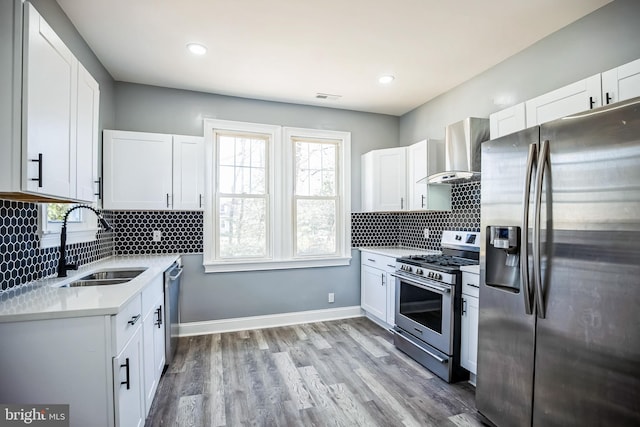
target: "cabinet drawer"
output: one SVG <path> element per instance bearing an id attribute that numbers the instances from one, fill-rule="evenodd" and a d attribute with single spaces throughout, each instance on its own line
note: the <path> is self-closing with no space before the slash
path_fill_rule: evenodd
<path id="1" fill-rule="evenodd" d="M 479 297 L 479 275 L 466 272 L 462 272 L 462 293 L 465 294 L 476 297 Z"/>
<path id="2" fill-rule="evenodd" d="M 143 289 L 142 294 L 142 309 L 143 317 L 146 317 L 149 312 L 150 311 L 156 308 L 158 300 L 163 293 L 163 275 L 160 275 L 154 279 L 153 279 L 149 285 Z"/>
<path id="3" fill-rule="evenodd" d="M 361 252 L 361 264 L 370 266 L 381 269 L 387 272 L 391 272 L 395 271 L 396 267 L 395 266 L 396 262 L 396 258 L 369 252 Z"/>
<path id="4" fill-rule="evenodd" d="M 140 326 L 142 323 L 142 318 L 141 295 L 139 294 L 131 301 L 116 315 L 112 317 L 112 328 L 114 335 L 114 341 L 116 344 L 116 354 L 119 354 L 131 337 Z"/>

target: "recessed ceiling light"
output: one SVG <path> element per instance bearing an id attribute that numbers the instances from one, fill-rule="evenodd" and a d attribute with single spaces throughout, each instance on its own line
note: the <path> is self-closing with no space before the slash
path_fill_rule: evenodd
<path id="1" fill-rule="evenodd" d="M 384 84 L 388 84 L 394 81 L 395 77 L 391 75 L 384 75 L 379 78 L 379 83 Z"/>
<path id="2" fill-rule="evenodd" d="M 203 55 L 207 52 L 207 48 L 203 45 L 196 43 L 189 43 L 187 46 L 190 52 L 196 55 Z"/>

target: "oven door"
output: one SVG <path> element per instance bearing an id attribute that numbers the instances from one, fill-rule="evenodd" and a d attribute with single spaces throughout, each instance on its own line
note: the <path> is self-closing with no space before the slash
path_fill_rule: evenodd
<path id="1" fill-rule="evenodd" d="M 453 354 L 453 306 L 455 287 L 424 279 L 415 279 L 407 277 L 402 273 L 396 271 L 396 301 L 395 322 L 398 327 L 450 356 Z"/>

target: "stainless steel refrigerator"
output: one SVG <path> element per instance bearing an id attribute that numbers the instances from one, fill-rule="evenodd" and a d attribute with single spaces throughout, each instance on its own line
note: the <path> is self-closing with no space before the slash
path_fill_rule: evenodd
<path id="1" fill-rule="evenodd" d="M 640 97 L 633 100 L 574 115 L 487 142 L 482 145 L 480 292 L 478 363 L 476 398 L 477 409 L 487 420 L 498 426 L 640 426 Z"/>

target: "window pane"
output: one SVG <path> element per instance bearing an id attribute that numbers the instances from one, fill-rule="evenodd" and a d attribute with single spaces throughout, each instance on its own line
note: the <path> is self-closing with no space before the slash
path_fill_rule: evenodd
<path id="1" fill-rule="evenodd" d="M 47 218 L 49 222 L 64 222 L 64 217 L 67 211 L 77 205 L 73 204 L 53 203 L 49 203 L 47 206 Z M 67 221 L 68 223 L 81 222 L 81 213 L 82 209 L 75 209 L 70 215 Z"/>
<path id="2" fill-rule="evenodd" d="M 219 219 L 220 223 L 219 230 L 219 246 L 220 256 L 224 258 L 239 257 L 265 257 L 267 253 L 267 217 L 266 200 L 262 198 L 234 198 L 224 197 L 220 199 Z"/>
<path id="3" fill-rule="evenodd" d="M 335 200 L 296 200 L 296 210 L 297 232 L 296 239 L 297 255 L 313 255 L 336 254 L 336 204 Z"/>
<path id="4" fill-rule="evenodd" d="M 303 141 L 297 141 L 295 151 L 296 195 L 307 196 L 332 196 L 336 195 L 335 169 L 336 165 L 337 146 L 333 144 Z"/>
<path id="5" fill-rule="evenodd" d="M 218 135 L 219 168 L 218 166 L 219 192 L 229 194 L 251 194 L 255 195 L 266 194 L 266 153 L 267 141 L 257 136 L 255 138 L 245 135 Z"/>

